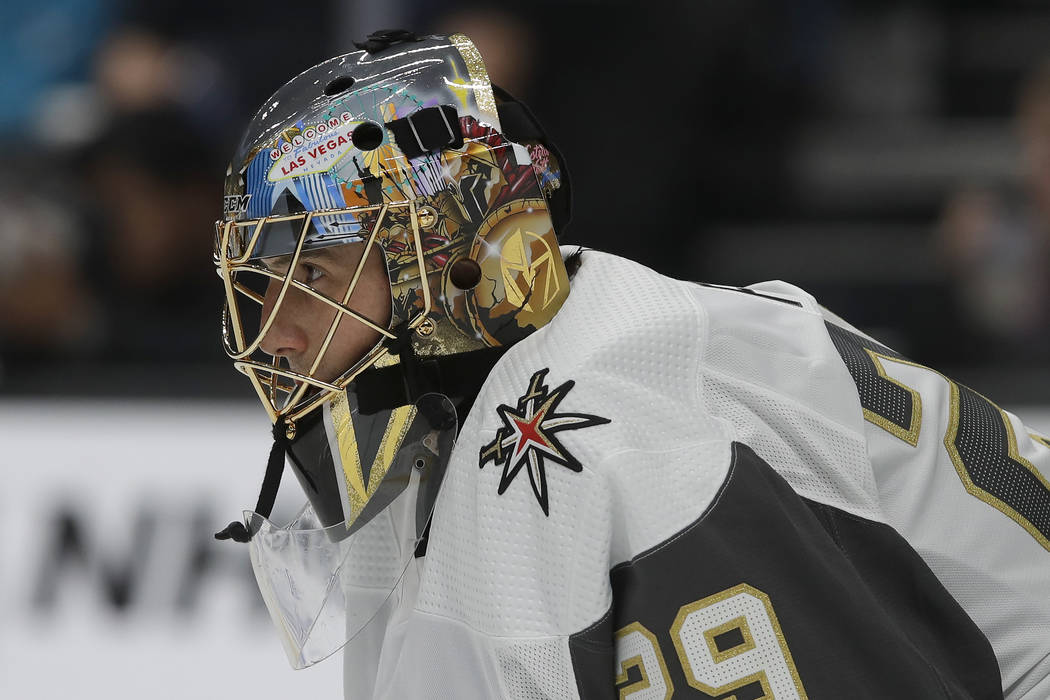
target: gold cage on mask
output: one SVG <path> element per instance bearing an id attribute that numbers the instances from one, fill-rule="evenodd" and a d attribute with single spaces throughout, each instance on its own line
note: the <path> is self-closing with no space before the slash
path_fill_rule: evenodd
<path id="1" fill-rule="evenodd" d="M 294 433 L 294 422 L 340 391 L 364 370 L 392 358 L 383 340 L 397 338 L 394 332 L 348 306 L 371 254 L 386 254 L 376 241 L 384 219 L 392 212 L 407 209 L 411 225 L 405 228 L 405 244 L 415 251 L 414 261 L 421 281 L 422 308 L 407 320 L 407 331 L 424 334 L 433 327 L 427 316 L 432 304 L 421 237 L 417 200 L 274 215 L 244 221 L 217 221 L 214 261 L 225 288 L 225 306 L 223 312 L 223 343 L 236 368 L 248 377 L 273 422 L 283 418 Z M 365 249 L 341 299 L 334 299 L 294 277 L 314 222 L 325 217 L 338 216 L 358 217 L 372 213 L 376 216 L 365 239 Z M 278 316 L 286 296 L 293 289 L 318 300 L 336 312 L 306 374 L 281 365 L 281 357 L 270 355 L 268 360 L 259 359 L 258 355 L 267 355 L 260 346 Z M 378 333 L 380 341 L 334 380 L 326 381 L 315 376 L 344 317 L 349 317 Z M 263 264 L 255 254 L 266 227 L 272 224 L 292 225 L 301 221 L 285 272 L 275 271 Z M 268 316 L 261 318 L 265 295 L 239 279 L 248 273 L 268 280 L 278 280 L 281 285 Z M 240 302 L 241 298 L 258 306 L 260 313 L 258 331 L 252 339 Z M 344 240 L 321 241 L 317 247 L 348 242 Z M 407 279 L 403 270 L 400 279 Z"/>

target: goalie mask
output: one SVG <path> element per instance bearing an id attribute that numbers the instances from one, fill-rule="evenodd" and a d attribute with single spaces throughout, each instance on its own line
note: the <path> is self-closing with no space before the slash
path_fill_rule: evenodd
<path id="1" fill-rule="evenodd" d="M 258 582 L 296 668 L 310 664 L 332 653 L 363 627 L 395 588 L 423 536 L 462 415 L 503 350 L 550 321 L 568 294 L 568 280 L 554 233 L 568 218 L 568 177 L 528 110 L 490 84 L 479 53 L 464 35 L 421 37 L 397 31 L 372 34 L 359 51 L 329 60 L 295 77 L 269 98 L 251 122 L 227 173 L 223 219 L 216 223 L 215 264 L 224 284 L 223 341 L 237 369 L 247 376 L 274 424 L 275 443 L 257 509 L 219 535 L 249 542 Z M 311 503 L 290 526 L 277 527 L 268 520 L 286 455 Z"/>

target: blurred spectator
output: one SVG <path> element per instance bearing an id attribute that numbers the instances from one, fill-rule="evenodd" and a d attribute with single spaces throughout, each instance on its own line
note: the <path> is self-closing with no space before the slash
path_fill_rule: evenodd
<path id="1" fill-rule="evenodd" d="M 130 112 L 178 102 L 180 85 L 183 80 L 184 69 L 173 45 L 153 33 L 133 28 L 124 28 L 107 38 L 100 47 L 95 62 L 95 80 L 98 90 L 115 112 Z"/>
<path id="2" fill-rule="evenodd" d="M 61 198 L 55 187 L 58 178 L 47 176 L 25 158 L 8 158 L 0 175 L 0 208 L 4 213 L 0 226 L 0 359 L 19 362 L 27 358 L 48 359 L 57 355 L 78 354 L 95 347 L 99 341 L 96 324 L 100 313 L 94 296 L 87 287 L 80 266 L 83 244 L 69 197 Z"/>
<path id="3" fill-rule="evenodd" d="M 219 313 L 215 300 L 222 297 L 210 259 L 214 223 L 221 199 L 221 163 L 207 139 L 198 134 L 182 113 L 170 107 L 154 107 L 116 117 L 85 157 L 84 169 L 97 229 L 90 268 L 92 282 L 104 304 L 105 341 L 101 357 L 105 362 L 127 360 L 138 362 L 223 360 L 217 336 Z"/>
<path id="4" fill-rule="evenodd" d="M 955 351 L 968 361 L 1016 361 L 1045 364 L 1050 358 L 1050 61 L 1024 79 L 1017 106 L 1016 125 L 1021 147 L 1021 188 L 969 188 L 955 194 L 946 205 L 938 231 L 939 252 L 948 271 L 959 316 L 979 336 L 977 341 Z"/>
<path id="5" fill-rule="evenodd" d="M 221 161 L 176 110 L 167 106 L 116 116 L 73 167 L 57 154 L 37 149 L 38 164 L 10 164 L 0 179 L 0 205 L 5 213 L 0 228 L 0 386 L 31 384 L 52 373 L 37 372 L 55 361 L 116 367 L 122 363 L 149 365 L 210 362 L 227 364 L 218 339 L 220 289 L 209 258 L 214 222 L 221 198 Z"/>

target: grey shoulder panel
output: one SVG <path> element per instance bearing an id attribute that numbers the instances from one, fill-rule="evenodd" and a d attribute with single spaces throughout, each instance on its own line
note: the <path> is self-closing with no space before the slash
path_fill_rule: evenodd
<path id="1" fill-rule="evenodd" d="M 569 639 L 581 699 L 610 698 L 645 684 L 663 683 L 676 698 L 730 698 L 753 700 L 764 697 L 853 698 L 1002 698 L 999 669 L 988 641 L 906 541 L 891 528 L 800 497 L 749 447 L 735 442 L 733 463 L 722 492 L 710 509 L 683 531 L 611 571 L 614 603 L 604 618 Z M 647 634 L 635 638 L 651 651 L 617 658 L 616 639 L 641 628 Z M 755 655 L 753 673 L 733 675 L 732 668 L 750 668 L 747 654 L 763 650 L 767 658 L 777 658 L 777 668 L 763 667 Z"/>

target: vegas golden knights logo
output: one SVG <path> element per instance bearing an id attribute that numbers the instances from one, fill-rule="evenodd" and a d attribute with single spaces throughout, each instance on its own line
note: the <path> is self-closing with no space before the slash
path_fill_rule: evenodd
<path id="1" fill-rule="evenodd" d="M 501 251 L 501 269 L 507 302 L 531 312 L 542 311 L 557 297 L 560 290 L 560 283 L 552 261 L 554 254 L 547 242 L 541 236 L 529 231 L 518 229 L 507 238 Z M 529 249 L 535 250 L 539 246 L 543 252 L 538 255 L 530 255 Z"/>
<path id="2" fill-rule="evenodd" d="M 549 460 L 576 472 L 582 471 L 582 464 L 557 440 L 556 433 L 566 430 L 574 430 L 609 423 L 609 419 L 587 414 L 569 413 L 557 413 L 557 408 L 574 386 L 574 381 L 570 380 L 550 391 L 543 381 L 550 369 L 541 369 L 532 376 L 528 391 L 518 399 L 515 407 L 501 405 L 496 408 L 503 424 L 493 441 L 481 448 L 479 467 L 484 468 L 489 461 L 503 468 L 498 493 L 502 495 L 523 467 L 527 470 L 532 490 L 545 515 L 549 515 L 549 502 L 546 479 L 545 461 Z"/>

